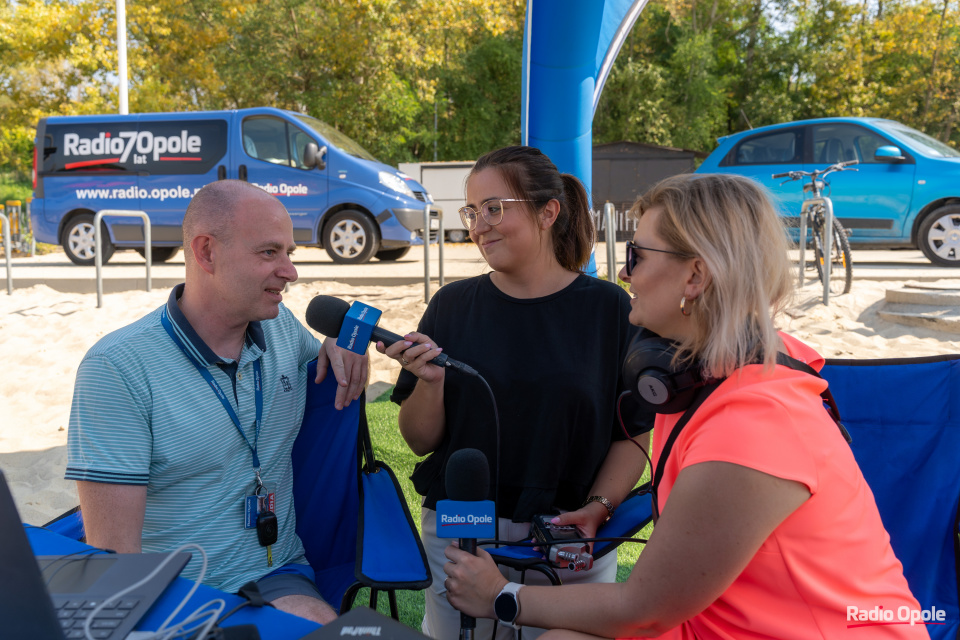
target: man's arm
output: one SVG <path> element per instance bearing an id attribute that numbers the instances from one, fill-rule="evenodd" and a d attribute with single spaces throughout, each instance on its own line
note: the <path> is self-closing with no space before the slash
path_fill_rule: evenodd
<path id="1" fill-rule="evenodd" d="M 113 484 L 84 481 L 77 481 L 78 490 L 87 543 L 96 547 L 113 550 L 120 553 L 140 553 L 146 501 L 146 486 Z"/>

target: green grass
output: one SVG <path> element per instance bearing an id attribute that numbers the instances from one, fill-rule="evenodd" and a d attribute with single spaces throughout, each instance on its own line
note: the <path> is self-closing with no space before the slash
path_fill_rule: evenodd
<path id="1" fill-rule="evenodd" d="M 377 458 L 392 468 L 399 481 L 414 521 L 419 529 L 420 499 L 409 479 L 419 458 L 412 453 L 399 434 L 398 423 L 399 407 L 388 400 L 392 388 L 367 405 L 367 415 L 371 437 Z M 398 604 L 401 622 L 418 629 L 425 609 L 423 592 L 403 591 L 398 594 Z M 644 544 L 624 544 L 619 547 L 617 581 L 624 582 L 632 569 Z M 386 596 L 380 598 L 378 610 L 389 615 Z M 646 539 L 652 531 L 652 524 L 642 530 L 634 537 Z M 357 600 L 357 604 L 367 604 L 369 593 L 365 588 Z M 641 483 L 649 480 L 649 468 L 641 479 Z"/>

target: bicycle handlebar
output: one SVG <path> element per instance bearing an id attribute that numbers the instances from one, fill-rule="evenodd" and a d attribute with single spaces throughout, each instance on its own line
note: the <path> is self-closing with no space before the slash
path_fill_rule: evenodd
<path id="1" fill-rule="evenodd" d="M 772 175 L 771 179 L 789 178 L 788 182 L 800 179 L 804 177 L 811 177 L 814 179 L 836 171 L 852 170 L 856 171 L 856 169 L 848 169 L 852 165 L 858 164 L 859 160 L 852 160 L 835 163 L 822 170 L 817 170 L 812 172 L 797 170 Z"/>

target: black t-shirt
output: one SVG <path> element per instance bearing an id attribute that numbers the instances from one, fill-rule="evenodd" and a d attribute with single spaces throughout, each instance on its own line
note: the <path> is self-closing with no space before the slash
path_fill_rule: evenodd
<path id="1" fill-rule="evenodd" d="M 500 418 L 500 455 L 498 460 L 494 411 L 490 396 L 481 380 L 447 370 L 444 390 L 445 434 L 437 450 L 417 465 L 411 479 L 429 509 L 445 497 L 445 465 L 450 454 L 464 447 L 483 450 L 491 467 L 490 499 L 498 500 L 498 515 L 519 522 L 529 521 L 533 515 L 580 508 L 613 441 L 626 438 L 616 418 L 616 400 L 624 388 L 620 367 L 636 328 L 628 323 L 629 297 L 619 286 L 583 274 L 558 293 L 535 299 L 515 299 L 501 292 L 486 275 L 445 285 L 431 300 L 418 328 L 452 357 L 476 368 L 492 388 Z M 651 428 L 654 414 L 641 412 L 630 396 L 620 404 L 626 428 L 633 436 Z M 391 400 L 400 403 L 410 396 L 419 378 L 402 370 Z M 493 493 L 499 460 L 499 496 Z"/>

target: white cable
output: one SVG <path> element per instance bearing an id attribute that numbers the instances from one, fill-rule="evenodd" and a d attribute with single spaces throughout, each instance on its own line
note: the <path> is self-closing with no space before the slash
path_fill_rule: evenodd
<path id="1" fill-rule="evenodd" d="M 174 550 L 147 576 L 107 598 L 91 611 L 85 620 L 84 633 L 87 640 L 95 640 L 91 632 L 91 625 L 95 617 L 107 604 L 116 600 L 151 580 L 182 551 L 191 548 L 198 550 L 202 561 L 199 574 L 191 588 L 175 609 L 155 632 L 138 633 L 137 640 L 166 640 L 194 632 L 200 625 L 188 630 L 184 627 L 205 616 L 210 617 L 202 626 L 202 632 L 196 637 L 204 638 L 213 626 L 226 605 L 224 600 L 216 599 L 203 604 L 181 622 L 167 629 L 167 627 L 185 605 L 192 597 L 206 573 L 207 567 L 207 554 L 199 544 L 187 543 Z M 209 605 L 215 605 L 217 609 L 203 610 Z"/>

